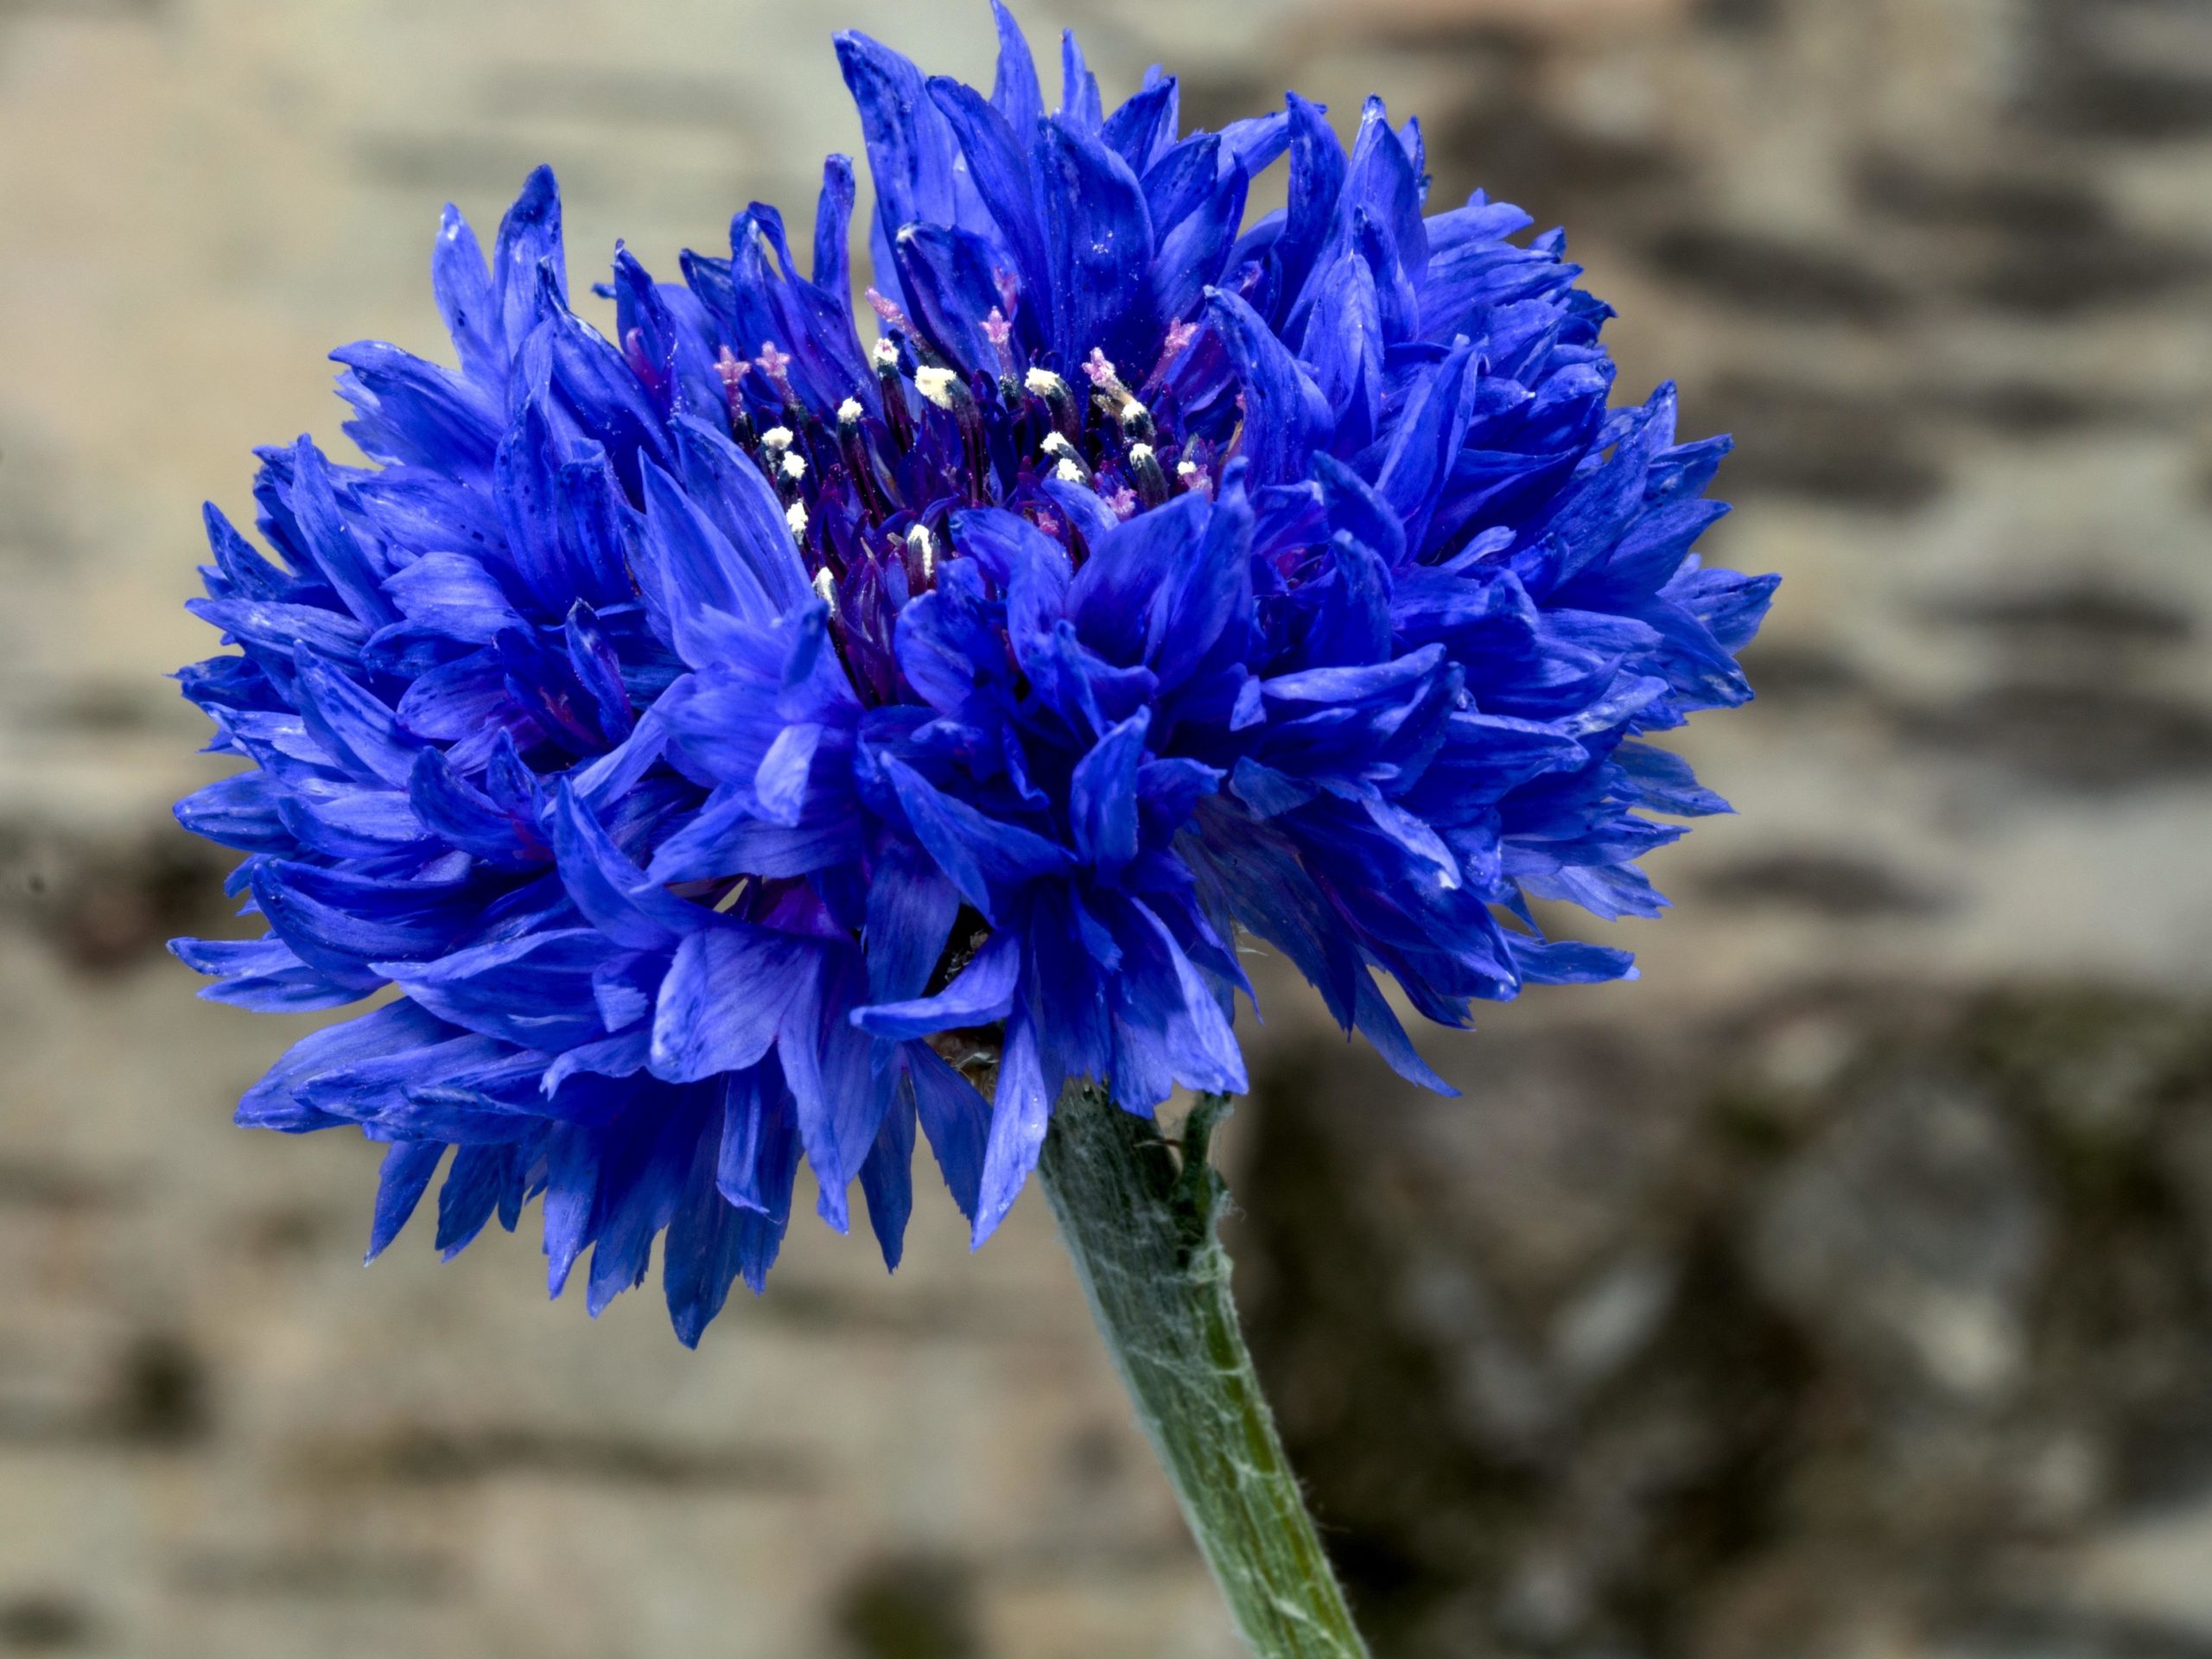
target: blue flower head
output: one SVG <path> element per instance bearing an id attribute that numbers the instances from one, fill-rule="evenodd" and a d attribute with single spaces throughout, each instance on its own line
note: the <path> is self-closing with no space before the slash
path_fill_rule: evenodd
<path id="1" fill-rule="evenodd" d="M 1726 441 L 1676 443 L 1673 391 L 1615 410 L 1602 321 L 1554 235 L 1484 196 L 1429 213 L 1421 130 L 1368 103 L 1348 152 L 1314 104 L 1186 134 L 1164 73 L 1109 114 L 1071 36 L 1058 109 L 1048 111 L 1024 39 L 1000 8 L 1001 61 L 988 97 L 852 34 L 837 41 L 874 173 L 872 344 L 848 302 L 851 163 L 828 161 L 807 272 L 771 207 L 738 214 L 728 257 L 686 255 L 682 284 L 658 283 L 618 247 L 610 340 L 570 308 L 554 181 L 541 170 L 505 219 L 490 257 L 448 208 L 432 270 L 457 369 L 368 342 L 336 353 L 362 469 L 299 443 L 264 452 L 255 493 L 265 556 L 211 507 L 203 617 L 238 648 L 181 676 L 244 769 L 179 804 L 187 827 L 248 854 L 233 881 L 265 937 L 177 944 L 216 999 L 260 1010 L 332 1009 L 396 986 L 397 997 L 299 1042 L 244 1099 L 240 1122 L 296 1133 L 352 1123 L 387 1146 L 370 1251 L 392 1239 L 442 1165 L 436 1243 L 449 1253 L 539 1196 L 555 1291 L 588 1246 L 589 1307 L 643 1279 L 657 1234 L 676 1329 L 694 1343 L 740 1275 L 758 1290 L 785 1232 L 802 1158 L 839 1229 L 856 1181 L 888 1262 L 899 1260 L 918 1128 L 980 1243 L 1015 1201 L 1065 1083 L 1088 1077 L 1144 1115 L 1173 1090 L 1240 1090 L 1238 929 L 1274 945 L 1402 1073 L 1440 1088 L 1375 983 L 1381 969 L 1430 1020 L 1465 1026 L 1473 1001 L 1630 972 L 1624 953 L 1541 936 L 1529 899 L 1570 900 L 1609 918 L 1661 907 L 1636 860 L 1681 832 L 1644 817 L 1724 810 L 1649 734 L 1751 696 L 1737 665 L 1774 582 L 1700 566 L 1691 544 L 1724 508 L 1702 498 Z M 1288 208 L 1246 223 L 1250 181 L 1287 157 Z M 946 1056 L 996 1054 L 989 1099 Z"/>

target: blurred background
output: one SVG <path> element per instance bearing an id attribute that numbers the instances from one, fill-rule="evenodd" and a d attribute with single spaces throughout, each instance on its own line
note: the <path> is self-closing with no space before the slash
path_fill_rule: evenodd
<path id="1" fill-rule="evenodd" d="M 1382 1659 L 2192 1659 L 2212 1655 L 2212 3 L 2178 0 L 1033 0 L 1032 37 L 1078 24 L 1112 98 L 1165 60 L 1204 124 L 1274 105 L 1294 84 L 1349 122 L 1367 91 L 1425 118 L 1438 202 L 1483 187 L 1559 224 L 1618 322 L 1624 392 L 1679 378 L 1687 431 L 1737 433 L 1710 558 L 1787 578 L 1749 667 L 1760 701 L 1681 741 L 1739 810 L 1652 861 L 1679 910 L 1629 931 L 1641 982 L 1535 995 L 1426 1048 L 1465 1098 L 1421 1098 L 1322 1027 L 1310 995 L 1268 974 L 1255 1096 L 1231 1130 L 1239 1291 L 1296 1457 Z M 766 1300 L 741 1299 L 690 1356 L 648 1291 L 600 1319 L 542 1299 L 535 1239 L 492 1235 L 448 1267 L 415 1234 L 364 1273 L 372 1149 L 232 1131 L 230 1105 L 297 1030 L 201 1003 L 162 941 L 220 924 L 221 854 L 174 829 L 167 803 L 211 775 L 199 721 L 160 677 L 212 644 L 187 616 L 203 496 L 248 515 L 251 443 L 339 434 L 324 351 L 362 335 L 442 353 L 426 283 L 429 240 L 448 198 L 488 230 L 532 163 L 559 169 L 579 283 L 626 237 L 661 272 L 756 196 L 808 219 L 820 153 L 858 147 L 828 35 L 858 25 L 942 70 L 988 81 L 982 0 L 0 0 L 0 1655 L 831 1659 L 1230 1659 L 1232 1638 L 1108 1370 L 1037 1196 L 973 1259 L 947 1203 L 923 1204 L 905 1269 L 802 1222 Z"/>

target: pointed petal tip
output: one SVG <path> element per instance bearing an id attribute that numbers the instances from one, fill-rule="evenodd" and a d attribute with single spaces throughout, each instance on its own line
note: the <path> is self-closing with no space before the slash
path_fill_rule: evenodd
<path id="1" fill-rule="evenodd" d="M 971 1227 L 969 1247 L 971 1252 L 980 1249 L 999 1228 L 1014 1206 L 1014 1201 L 1010 1199 L 1003 1203 L 979 1210 Z"/>

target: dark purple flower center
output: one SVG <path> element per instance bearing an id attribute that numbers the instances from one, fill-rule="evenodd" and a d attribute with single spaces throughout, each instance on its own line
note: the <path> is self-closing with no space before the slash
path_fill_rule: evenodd
<path id="1" fill-rule="evenodd" d="M 940 563 L 953 553 L 952 516 L 967 508 L 997 505 L 1020 513 L 1065 545 L 1077 568 L 1088 556 L 1084 525 L 1068 506 L 1070 488 L 1094 496 L 1109 521 L 1122 521 L 1188 492 L 1211 493 L 1241 438 L 1241 398 L 1214 399 L 1201 411 L 1185 409 L 1185 367 L 1200 330 L 1188 323 L 1167 329 L 1155 359 L 1135 386 L 1100 348 L 1065 372 L 1040 362 L 1020 365 L 1014 326 L 997 307 L 977 326 L 999 358 L 996 374 L 965 374 L 930 347 L 897 304 L 869 290 L 886 334 L 874 349 L 874 385 L 855 387 L 826 421 L 792 389 L 788 356 L 769 340 L 749 362 L 724 347 L 717 365 L 727 394 L 729 435 L 773 483 L 815 588 L 831 609 L 830 632 L 863 697 L 873 704 L 910 700 L 893 651 L 896 619 L 911 600 L 934 588 Z"/>

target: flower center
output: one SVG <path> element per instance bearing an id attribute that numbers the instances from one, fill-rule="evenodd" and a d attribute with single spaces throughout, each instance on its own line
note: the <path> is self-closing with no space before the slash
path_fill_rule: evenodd
<path id="1" fill-rule="evenodd" d="M 934 585 L 942 561 L 956 552 L 950 519 L 963 509 L 990 505 L 1016 512 L 1064 544 L 1076 566 L 1087 557 L 1086 529 L 1128 518 L 1187 492 L 1211 493 L 1242 433 L 1219 440 L 1191 430 L 1178 401 L 1173 372 L 1198 332 L 1187 323 L 1168 329 L 1159 358 L 1135 390 L 1099 348 L 1066 373 L 1041 362 L 1018 367 L 1013 324 L 998 307 L 977 325 L 997 358 L 996 372 L 965 372 L 929 346 L 899 306 L 872 289 L 868 296 L 885 328 L 870 357 L 875 384 L 853 389 L 825 421 L 791 387 L 788 356 L 769 340 L 749 362 L 724 348 L 718 366 L 727 398 L 729 433 L 775 487 L 815 588 L 831 610 L 831 631 L 863 696 L 878 702 L 902 700 L 892 642 L 899 612 Z M 775 425 L 763 424 L 763 409 L 779 410 Z"/>

